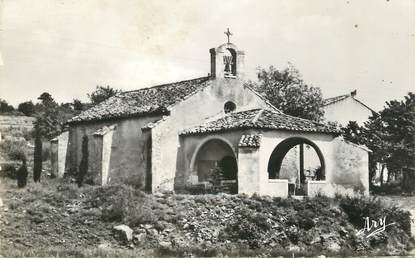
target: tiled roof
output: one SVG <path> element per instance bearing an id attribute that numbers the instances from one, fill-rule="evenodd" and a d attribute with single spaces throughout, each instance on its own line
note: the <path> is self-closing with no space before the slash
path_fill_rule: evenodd
<path id="1" fill-rule="evenodd" d="M 346 94 L 330 98 L 324 99 L 323 102 L 323 106 L 325 106 L 333 104 L 348 98 L 349 97 L 351 97 L 360 104 L 367 108 L 368 109 L 372 112 L 376 114 L 377 112 L 375 111 L 371 108 L 365 104 L 361 101 L 357 99 L 353 93 L 353 92 L 350 94 Z M 355 89 L 354 94 L 355 94 L 356 94 L 356 90 Z"/>
<path id="2" fill-rule="evenodd" d="M 351 96 L 350 94 L 344 94 L 346 95 L 335 96 L 337 97 L 328 98 L 323 100 L 323 106 L 325 106 L 330 105 L 345 99 Z"/>
<path id="3" fill-rule="evenodd" d="M 148 114 L 166 114 L 168 107 L 183 100 L 187 97 L 202 89 L 208 85 L 208 77 L 204 77 L 195 79 L 141 89 L 133 91 L 122 92 L 87 110 L 69 120 L 68 123 L 75 123 L 87 121 L 95 121 L 104 119 L 123 118 Z"/>
<path id="4" fill-rule="evenodd" d="M 313 121 L 291 116 L 271 110 L 265 109 L 252 109 L 250 110 L 242 111 L 230 113 L 216 120 L 208 122 L 202 125 L 191 128 L 183 131 L 181 134 L 197 134 L 230 130 L 241 129 L 254 129 L 277 130 L 311 132 L 331 133 L 336 134 L 341 133 L 335 127 Z"/>
<path id="5" fill-rule="evenodd" d="M 260 147 L 261 140 L 262 136 L 261 134 L 255 134 L 251 135 L 242 135 L 239 142 L 238 147 L 252 147 L 256 148 Z"/>

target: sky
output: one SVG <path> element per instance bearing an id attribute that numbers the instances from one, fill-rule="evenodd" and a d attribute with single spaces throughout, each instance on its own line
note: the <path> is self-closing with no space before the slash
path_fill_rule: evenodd
<path id="1" fill-rule="evenodd" d="M 59 102 L 70 102 L 75 98 L 87 101 L 87 95 L 98 85 L 107 85 L 125 90 L 132 90 L 159 84 L 205 76 L 209 73 L 209 49 L 226 42 L 225 30 L 229 27 L 233 35 L 230 40 L 245 52 L 245 62 L 248 79 L 255 79 L 256 68 L 272 65 L 278 69 L 285 69 L 289 62 L 299 69 L 306 83 L 320 87 L 325 97 L 341 95 L 357 89 L 357 97 L 375 110 L 380 110 L 387 100 L 400 99 L 415 88 L 415 1 L 411 0 L 294 0 L 251 1 L 245 0 L 215 0 L 203 1 L 173 0 L 167 1 L 123 0 L 0 0 L 0 97 L 15 105 L 26 100 L 35 100 L 43 92 L 49 92 Z"/>

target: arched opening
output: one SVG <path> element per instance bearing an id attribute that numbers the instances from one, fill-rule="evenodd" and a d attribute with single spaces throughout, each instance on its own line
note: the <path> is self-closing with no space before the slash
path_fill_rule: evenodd
<path id="1" fill-rule="evenodd" d="M 297 193 L 301 194 L 307 181 L 314 181 L 325 180 L 325 162 L 321 151 L 316 144 L 306 138 L 298 137 L 292 137 L 283 141 L 276 146 L 271 155 L 268 164 L 268 173 L 270 179 L 287 179 L 289 182 L 290 191 L 291 193 L 296 190 Z"/>
<path id="2" fill-rule="evenodd" d="M 237 161 L 233 150 L 227 143 L 219 139 L 212 139 L 203 144 L 196 156 L 194 167 L 197 171 L 198 179 L 199 183 L 205 183 L 210 188 L 217 192 L 225 192 L 235 194 L 237 193 Z"/>
<path id="3" fill-rule="evenodd" d="M 227 48 L 224 53 L 223 57 L 224 61 L 224 72 L 225 76 L 236 76 L 237 72 L 237 57 L 236 52 L 235 50 L 231 48 Z"/>
<path id="4" fill-rule="evenodd" d="M 224 112 L 227 113 L 233 112 L 236 108 L 236 104 L 235 103 L 231 101 L 227 101 L 224 105 Z"/>
<path id="5" fill-rule="evenodd" d="M 221 169 L 222 169 L 223 173 L 223 179 L 226 180 L 236 180 L 237 178 L 237 162 L 234 156 L 226 156 L 220 160 L 218 164 Z"/>

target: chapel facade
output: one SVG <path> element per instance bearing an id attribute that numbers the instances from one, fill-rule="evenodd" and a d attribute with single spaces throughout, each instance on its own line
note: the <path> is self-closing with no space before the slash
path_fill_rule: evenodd
<path id="1" fill-rule="evenodd" d="M 253 89 L 246 85 L 244 70 L 245 53 L 234 44 L 229 42 L 209 50 L 211 67 L 209 76 L 120 93 L 70 119 L 67 124 L 68 130 L 52 141 L 53 156 L 52 169 L 59 177 L 77 172 L 82 156 L 82 142 L 88 137 L 88 154 L 89 173 L 87 177 L 89 182 L 103 185 L 121 183 L 131 184 L 148 192 L 167 191 L 181 192 L 190 189 L 208 190 L 214 186 L 221 191 L 235 194 L 239 193 L 267 195 L 284 197 L 297 194 L 311 196 L 321 193 L 329 195 L 357 191 L 368 194 L 369 183 L 368 168 L 368 149 L 348 143 L 338 137 L 340 133 L 337 129 L 328 125 L 284 114 Z M 301 171 L 287 178 L 282 175 L 283 168 L 287 168 L 285 155 L 293 148 L 305 144 L 313 149 L 321 165 L 313 175 L 306 175 Z"/>

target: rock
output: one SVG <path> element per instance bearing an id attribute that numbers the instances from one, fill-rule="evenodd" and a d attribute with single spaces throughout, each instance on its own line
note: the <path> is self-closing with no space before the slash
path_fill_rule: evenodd
<path id="1" fill-rule="evenodd" d="M 300 251 L 300 247 L 299 246 L 290 244 L 289 248 L 287 249 L 291 252 L 299 252 Z"/>
<path id="2" fill-rule="evenodd" d="M 160 247 L 166 248 L 171 247 L 171 243 L 166 241 L 162 241 L 160 242 L 159 243 Z"/>
<path id="3" fill-rule="evenodd" d="M 0 207 L 2 207 L 4 205 L 3 202 L 2 198 L 0 198 Z"/>
<path id="4" fill-rule="evenodd" d="M 156 236 L 158 235 L 158 231 L 155 229 L 151 229 L 147 232 L 151 235 Z"/>
<path id="5" fill-rule="evenodd" d="M 142 226 L 146 229 L 149 229 L 153 228 L 153 225 L 150 224 L 146 224 Z"/>
<path id="6" fill-rule="evenodd" d="M 328 241 L 331 237 L 332 239 L 334 235 L 330 233 L 326 234 L 322 234 L 321 237 L 322 241 Z"/>
<path id="7" fill-rule="evenodd" d="M 140 233 L 142 234 L 136 234 L 133 236 L 134 242 L 139 243 L 144 241 L 146 237 L 146 234 L 144 233 Z"/>
<path id="8" fill-rule="evenodd" d="M 113 229 L 119 239 L 126 242 L 131 241 L 132 239 L 133 230 L 129 227 L 126 225 L 117 225 L 119 226 L 114 226 L 114 228 Z"/>
<path id="9" fill-rule="evenodd" d="M 333 252 L 338 252 L 341 248 L 341 247 L 338 243 L 334 242 L 332 242 L 328 244 L 327 249 Z"/>
<path id="10" fill-rule="evenodd" d="M 107 243 L 102 243 L 98 245 L 97 248 L 100 249 L 109 249 L 110 247 L 111 246 Z"/>

